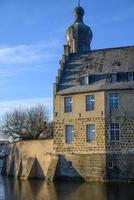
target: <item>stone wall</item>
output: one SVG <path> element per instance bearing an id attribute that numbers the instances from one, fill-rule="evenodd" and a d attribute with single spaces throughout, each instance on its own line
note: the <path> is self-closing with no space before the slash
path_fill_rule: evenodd
<path id="1" fill-rule="evenodd" d="M 133 160 L 134 152 L 134 90 L 113 90 L 109 91 L 101 92 L 96 92 L 66 95 L 73 98 L 73 113 L 64 113 L 64 95 L 56 95 L 55 97 L 54 110 L 56 114 L 55 116 L 54 139 L 54 147 L 55 151 L 59 154 L 59 160 L 57 173 L 57 177 L 62 178 L 77 178 L 88 181 L 95 180 L 134 180 L 134 158 Z M 119 110 L 111 112 L 109 108 L 108 97 L 111 92 L 119 94 Z M 88 143 L 86 140 L 86 124 L 96 124 L 96 140 L 92 143 Z M 120 140 L 115 142 L 110 141 L 110 123 L 119 123 L 120 129 Z M 74 141 L 70 144 L 65 143 L 65 125 L 74 125 L 75 130 L 74 135 Z M 86 95 L 95 95 L 95 110 L 91 112 L 86 112 L 85 99 Z"/>
<path id="2" fill-rule="evenodd" d="M 105 113 L 105 109 L 104 105 L 105 101 L 105 93 L 103 92 L 98 92 L 96 93 L 90 93 L 90 95 L 94 95 L 95 99 L 95 111 L 87 112 L 86 109 L 86 95 L 89 95 L 89 93 L 83 94 L 70 95 L 73 99 L 73 112 L 71 113 L 65 113 L 64 110 L 64 96 L 59 96 L 58 94 L 55 98 L 55 104 L 54 102 L 55 108 L 55 113 L 58 113 L 57 114 L 54 119 L 54 139 L 55 149 L 57 153 L 87 153 L 85 154 L 96 152 L 104 152 L 105 150 L 105 118 L 104 120 Z M 86 125 L 88 125 L 89 124 L 95 124 L 96 128 L 96 138 L 95 142 L 91 143 L 86 142 Z M 65 125 L 74 125 L 75 131 L 74 136 L 74 140 L 72 144 L 66 144 L 65 141 Z"/>
<path id="3" fill-rule="evenodd" d="M 105 176 L 106 170 L 105 171 L 106 161 L 106 155 L 104 154 L 64 154 L 65 155 L 60 155 L 58 169 L 56 173 L 56 177 L 61 180 L 67 179 L 68 180 L 73 180 L 75 179 L 85 181 L 101 181 L 105 180 L 106 174 Z"/>
<path id="4" fill-rule="evenodd" d="M 112 154 L 108 153 L 106 157 L 106 179 L 109 180 L 117 180 L 134 181 L 134 160 L 133 158 L 134 154 L 132 153 L 114 153 L 116 154 L 110 153 Z M 109 167 L 109 163 L 113 164 L 112 165 L 112 167 Z"/>
<path id="5" fill-rule="evenodd" d="M 65 154 L 60 156 L 59 159 L 59 164 L 58 169 L 56 175 L 60 180 L 66 180 L 64 179 L 71 180 L 77 179 L 76 180 L 88 181 L 86 182 L 93 181 L 134 181 L 134 160 L 133 158 L 134 154 L 132 153 L 112 153 L 98 154 L 94 153 L 92 154 L 83 154 L 85 155 L 79 154 Z"/>
<path id="6" fill-rule="evenodd" d="M 54 140 L 42 140 L 22 141 L 15 143 L 10 146 L 9 156 L 7 157 L 6 168 L 6 174 L 9 176 L 14 176 L 22 179 L 35 178 L 42 178 L 47 180 L 60 179 L 77 179 L 89 181 L 98 180 L 102 181 L 109 180 L 134 180 L 134 137 L 134 108 L 133 104 L 134 100 L 134 91 L 130 90 L 118 90 L 119 96 L 119 110 L 110 113 L 108 102 L 108 96 L 110 91 L 72 95 L 74 104 L 72 113 L 64 113 L 64 96 L 60 95 L 55 95 L 55 109 Z M 115 142 L 110 142 L 110 123 L 120 123 L 120 140 Z M 96 124 L 96 140 L 89 144 L 86 140 L 86 124 Z M 65 143 L 65 125 L 74 125 L 75 129 L 73 142 L 70 144 Z M 95 110 L 91 112 L 86 112 L 85 98 L 87 94 L 95 95 Z"/>
<path id="7" fill-rule="evenodd" d="M 55 111 L 57 114 L 54 119 L 55 123 L 54 128 L 54 142 L 55 146 L 54 147 L 57 153 L 79 153 L 83 154 L 87 153 L 127 153 L 134 152 L 134 90 L 115 90 L 117 91 L 98 92 L 94 93 L 90 93 L 71 95 L 73 99 L 73 112 L 69 113 L 64 113 L 64 96 L 56 95 L 55 100 Z M 114 92 L 119 94 L 119 110 L 111 112 L 109 109 L 108 96 L 110 92 Z M 114 143 L 110 141 L 110 123 L 119 123 L 120 127 L 120 141 Z M 86 140 L 86 124 L 95 124 L 96 128 L 96 140 L 92 143 L 88 143 Z M 74 137 L 74 141 L 70 144 L 66 144 L 65 139 L 65 125 L 74 125 L 75 130 Z M 85 102 L 86 95 L 95 95 L 95 109 L 91 112 L 87 112 Z"/>
<path id="8" fill-rule="evenodd" d="M 70 153 L 64 153 L 57 154 L 53 149 L 53 140 L 36 140 L 34 141 L 22 141 L 15 143 L 10 146 L 10 151 L 6 161 L 6 165 L 5 167 L 7 176 L 11 176 L 22 179 L 29 179 L 33 178 L 44 179 L 47 181 L 58 180 L 65 180 L 96 181 L 118 180 L 133 181 L 134 179 L 134 158 L 133 160 L 134 153 L 93 153 L 92 151 L 89 153 Z"/>
<path id="9" fill-rule="evenodd" d="M 134 153 L 134 91 L 132 90 L 117 90 L 115 91 L 109 91 L 105 93 L 105 122 L 106 128 L 105 126 L 106 134 L 106 139 L 105 137 L 106 145 L 106 152 L 113 153 Z M 115 143 L 110 142 L 109 135 L 110 134 L 109 131 L 110 123 L 119 123 L 120 127 L 120 141 L 118 142 L 113 142 Z M 114 92 L 119 94 L 119 108 L 117 111 L 111 112 L 109 109 L 108 100 L 108 96 L 110 92 Z"/>
<path id="10" fill-rule="evenodd" d="M 6 175 L 11 176 L 22 179 L 37 178 L 49 180 L 52 180 L 54 175 L 56 166 L 58 161 L 58 157 L 56 155 L 54 150 L 53 149 L 53 140 L 31 140 L 27 141 L 22 141 L 15 143 L 11 144 L 9 150 L 9 154 L 7 158 L 6 165 Z"/>
<path id="11" fill-rule="evenodd" d="M 58 121 L 55 122 L 55 132 L 54 141 L 55 147 L 54 147 L 57 153 L 63 153 L 63 154 L 68 152 L 69 153 L 78 153 L 85 154 L 96 152 L 104 152 L 105 150 L 105 122 L 103 118 L 87 118 L 83 119 L 74 119 Z M 95 124 L 96 126 L 96 132 L 97 132 L 95 141 L 91 143 L 88 143 L 86 140 L 86 125 L 88 125 L 89 124 Z M 72 143 L 71 144 L 67 144 L 65 141 L 65 125 L 73 125 L 75 126 L 74 139 Z"/>

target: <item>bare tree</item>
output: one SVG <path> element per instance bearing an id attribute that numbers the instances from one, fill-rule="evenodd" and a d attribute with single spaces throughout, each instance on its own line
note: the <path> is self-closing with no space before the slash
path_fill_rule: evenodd
<path id="1" fill-rule="evenodd" d="M 18 109 L 16 109 L 11 112 L 4 113 L 6 114 L 3 117 L 3 123 L 2 128 L 3 132 L 5 132 L 7 134 L 12 135 L 14 134 L 19 135 L 21 136 L 25 127 L 26 112 L 20 108 Z"/>
<path id="2" fill-rule="evenodd" d="M 2 129 L 5 134 L 12 135 L 12 136 L 17 135 L 22 138 L 27 138 L 32 139 L 30 138 L 35 138 L 39 137 L 41 133 L 45 131 L 47 132 L 48 126 L 48 114 L 44 106 L 44 105 L 39 104 L 28 109 L 21 109 L 21 108 L 13 110 L 12 112 L 7 112 L 3 117 Z"/>
<path id="3" fill-rule="evenodd" d="M 48 114 L 44 106 L 39 104 L 39 105 L 32 107 L 28 109 L 27 110 L 26 126 L 27 134 L 30 135 L 32 136 L 30 137 L 38 137 L 41 133 L 47 129 L 48 118 Z"/>

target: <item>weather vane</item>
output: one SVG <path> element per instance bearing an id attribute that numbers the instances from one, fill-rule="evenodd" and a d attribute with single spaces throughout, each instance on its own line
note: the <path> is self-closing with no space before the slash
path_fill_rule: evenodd
<path id="1" fill-rule="evenodd" d="M 78 0 L 78 6 L 80 7 L 81 0 Z"/>

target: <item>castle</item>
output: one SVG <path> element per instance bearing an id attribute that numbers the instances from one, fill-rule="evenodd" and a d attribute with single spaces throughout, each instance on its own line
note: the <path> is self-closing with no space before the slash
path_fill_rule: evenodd
<path id="1" fill-rule="evenodd" d="M 75 21 L 67 30 L 66 37 L 67 43 L 64 47 L 64 53 L 62 58 L 54 86 L 54 147 L 56 152 L 60 157 L 60 165 L 61 167 L 60 176 L 67 177 L 79 177 L 79 175 L 86 180 L 113 180 L 117 179 L 134 180 L 134 114 L 134 46 L 94 50 L 92 51 L 90 47 L 93 35 L 90 27 L 84 24 L 83 18 L 84 14 L 84 10 L 80 5 L 74 9 Z"/>
<path id="2" fill-rule="evenodd" d="M 46 180 L 61 179 L 78 179 L 88 181 L 100 180 L 98 181 L 117 180 L 134 181 L 134 46 L 94 50 L 92 51 L 90 47 L 93 35 L 90 27 L 83 23 L 84 10 L 80 5 L 74 10 L 75 18 L 74 23 L 68 28 L 66 33 L 67 43 L 64 47 L 64 53 L 60 62 L 60 66 L 54 87 L 54 139 L 21 141 L 11 144 L 9 148 L 9 155 L 4 160 L 3 174 L 16 177 L 21 179 L 38 178 L 42 178 Z"/>

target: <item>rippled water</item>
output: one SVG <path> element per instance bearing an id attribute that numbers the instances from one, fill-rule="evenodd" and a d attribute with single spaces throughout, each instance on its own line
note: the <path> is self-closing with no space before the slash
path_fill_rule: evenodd
<path id="1" fill-rule="evenodd" d="M 106 183 L 108 184 L 100 183 L 74 183 L 66 182 L 46 183 L 43 181 L 39 181 L 35 180 L 31 181 L 20 181 L 3 177 L 0 177 L 0 200 L 134 200 L 134 184 L 124 183 Z"/>

